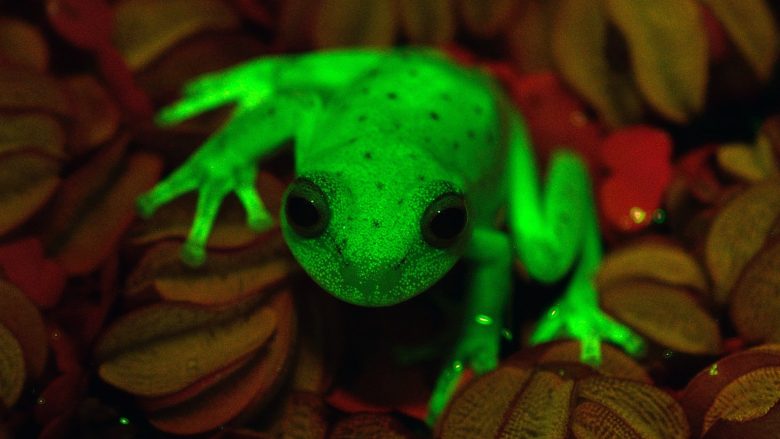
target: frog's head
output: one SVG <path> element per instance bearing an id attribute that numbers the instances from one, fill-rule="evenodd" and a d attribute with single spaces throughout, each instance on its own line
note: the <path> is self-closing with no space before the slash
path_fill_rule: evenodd
<path id="1" fill-rule="evenodd" d="M 467 202 L 457 183 L 414 174 L 414 178 L 370 172 L 314 172 L 301 174 L 288 188 L 284 196 L 281 217 L 282 231 L 291 251 L 307 273 L 322 287 L 333 295 L 347 302 L 363 306 L 388 306 L 404 301 L 427 289 L 449 271 L 463 253 L 472 231 Z"/>

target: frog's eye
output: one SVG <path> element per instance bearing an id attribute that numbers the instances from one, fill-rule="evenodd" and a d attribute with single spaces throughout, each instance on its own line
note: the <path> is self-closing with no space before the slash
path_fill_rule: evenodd
<path id="1" fill-rule="evenodd" d="M 288 223 L 296 233 L 305 238 L 313 238 L 322 235 L 330 222 L 330 211 L 325 194 L 316 184 L 307 179 L 299 178 L 292 183 L 285 198 L 284 211 Z"/>
<path id="2" fill-rule="evenodd" d="M 427 208 L 422 218 L 421 225 L 423 237 L 427 243 L 434 247 L 441 248 L 446 248 L 455 244 L 466 228 L 468 221 L 468 216 L 465 201 L 462 195 L 454 193 L 447 193 L 442 195 L 432 202 Z"/>

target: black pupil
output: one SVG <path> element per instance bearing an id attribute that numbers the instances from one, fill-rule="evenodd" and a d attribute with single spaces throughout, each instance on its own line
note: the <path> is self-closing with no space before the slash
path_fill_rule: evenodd
<path id="1" fill-rule="evenodd" d="M 320 219 L 320 213 L 311 201 L 302 197 L 294 196 L 287 199 L 286 211 L 288 218 L 300 227 L 311 227 L 317 224 Z"/>
<path id="2" fill-rule="evenodd" d="M 432 233 L 441 239 L 451 239 L 457 236 L 464 228 L 466 221 L 466 216 L 465 212 L 462 208 L 450 207 L 439 212 L 433 219 L 430 226 Z"/>

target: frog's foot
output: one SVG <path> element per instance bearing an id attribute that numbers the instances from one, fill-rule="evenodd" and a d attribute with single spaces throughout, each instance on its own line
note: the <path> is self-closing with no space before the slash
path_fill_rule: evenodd
<path id="1" fill-rule="evenodd" d="M 644 349 L 644 341 L 630 329 L 607 315 L 595 305 L 583 304 L 564 299 L 550 309 L 542 319 L 531 338 L 531 344 L 538 344 L 565 337 L 575 338 L 581 342 L 581 361 L 597 367 L 601 361 L 601 342 L 604 340 L 613 342 L 630 354 L 636 356 L 640 355 Z"/>
<path id="2" fill-rule="evenodd" d="M 500 332 L 495 324 L 482 327 L 472 326 L 458 342 L 453 354 L 438 378 L 429 402 L 427 423 L 433 426 L 449 402 L 457 389 L 465 369 L 470 368 L 475 374 L 480 375 L 495 369 L 498 365 L 500 341 Z"/>
<path id="3" fill-rule="evenodd" d="M 182 194 L 194 190 L 198 190 L 198 199 L 194 222 L 182 251 L 182 259 L 187 263 L 194 266 L 202 264 L 205 260 L 205 245 L 223 199 L 231 192 L 237 195 L 247 213 L 247 223 L 254 231 L 261 231 L 267 228 L 273 221 L 269 213 L 263 204 L 255 186 L 256 172 L 255 163 L 247 162 L 229 161 L 219 157 L 209 157 L 196 155 L 151 190 L 138 198 L 137 207 L 142 216 L 149 217 L 161 206 Z"/>

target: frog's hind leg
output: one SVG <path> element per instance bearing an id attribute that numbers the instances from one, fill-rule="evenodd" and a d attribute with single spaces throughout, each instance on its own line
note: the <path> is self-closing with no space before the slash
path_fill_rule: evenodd
<path id="1" fill-rule="evenodd" d="M 581 360 L 593 364 L 600 363 L 600 342 L 605 339 L 616 343 L 632 354 L 637 354 L 643 348 L 641 339 L 623 325 L 610 318 L 599 309 L 597 294 L 593 281 L 602 257 L 602 252 L 595 205 L 587 166 L 581 158 L 572 151 L 560 150 L 553 152 L 543 190 L 539 186 L 536 166 L 528 137 L 518 115 L 511 116 L 511 142 L 509 154 L 509 221 L 516 250 L 531 277 L 544 282 L 553 282 L 562 278 L 575 266 L 564 296 L 542 319 L 531 339 L 532 343 L 540 343 L 564 336 L 574 337 L 582 342 Z"/>

